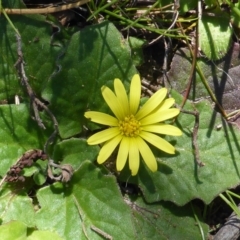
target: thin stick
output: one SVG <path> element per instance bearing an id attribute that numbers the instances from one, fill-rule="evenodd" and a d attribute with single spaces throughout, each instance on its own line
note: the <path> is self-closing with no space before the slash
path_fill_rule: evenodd
<path id="1" fill-rule="evenodd" d="M 1 7 L 0 12 L 1 13 L 2 12 L 5 17 L 10 25 L 18 35 L 20 35 L 18 31 L 15 27 L 11 20 L 10 19 L 5 11 L 0 4 L 0 9 Z"/>
<path id="2" fill-rule="evenodd" d="M 25 72 L 24 65 L 23 56 L 21 48 L 21 36 L 17 34 L 16 35 L 17 41 L 17 45 L 18 59 L 14 66 L 19 68 L 19 72 L 21 77 L 21 81 L 22 85 L 24 85 L 30 98 L 30 101 L 32 105 L 34 111 L 35 117 L 35 119 L 40 127 L 44 129 L 45 129 L 45 127 L 39 115 L 38 108 L 35 101 L 35 95 L 30 85 L 27 77 Z"/>
<path id="3" fill-rule="evenodd" d="M 90 226 L 91 230 L 92 230 L 97 233 L 101 236 L 105 238 L 105 239 L 112 240 L 113 239 L 112 236 L 106 233 L 100 229 L 96 227 L 93 225 Z"/>
<path id="4" fill-rule="evenodd" d="M 74 8 L 76 8 L 90 1 L 91 0 L 81 0 L 75 3 L 71 3 L 56 7 L 51 7 L 36 9 L 38 8 L 20 9 L 7 9 L 9 8 L 1 9 L 2 12 L 4 10 L 6 14 L 13 14 L 17 15 L 30 14 L 46 14 L 58 12 L 71 9 Z"/>
<path id="5" fill-rule="evenodd" d="M 5 180 L 7 176 L 6 174 L 1 180 L 0 183 L 0 189 L 1 187 L 5 181 Z"/>
<path id="6" fill-rule="evenodd" d="M 199 112 L 197 110 L 193 111 L 189 111 L 187 110 L 181 109 L 181 112 L 192 115 L 195 117 L 195 123 L 193 128 L 192 137 L 192 143 L 194 151 L 195 156 L 195 160 L 198 166 L 201 167 L 205 166 L 206 165 L 202 162 L 201 161 L 199 155 L 199 149 L 197 140 L 199 125 Z"/>
<path id="7" fill-rule="evenodd" d="M 88 240 L 90 238 L 87 236 L 87 232 L 85 227 L 84 220 L 82 216 L 82 214 L 83 216 L 82 211 L 78 202 L 77 199 L 73 193 L 72 197 L 73 195 L 73 199 L 76 206 L 77 207 L 80 218 L 80 219 L 82 222 L 82 224 L 81 224 L 84 234 L 85 235 Z"/>
<path id="8" fill-rule="evenodd" d="M 30 101 L 34 112 L 35 118 L 36 121 L 41 128 L 46 129 L 46 128 L 43 123 L 41 117 L 40 119 L 38 107 L 40 107 L 44 109 L 51 118 L 54 126 L 54 131 L 51 135 L 47 140 L 44 146 L 44 152 L 47 153 L 47 147 L 50 142 L 52 142 L 58 133 L 58 124 L 57 120 L 47 106 L 36 97 L 34 92 L 32 88 L 29 83 L 28 79 L 25 72 L 24 65 L 23 55 L 22 51 L 21 36 L 17 34 L 16 33 L 17 43 L 17 47 L 18 59 L 14 66 L 18 68 L 19 74 L 21 78 L 21 82 L 25 87 L 30 98 Z"/>
<path id="9" fill-rule="evenodd" d="M 197 61 L 198 45 L 198 26 L 196 27 L 195 38 L 195 44 L 194 53 L 193 51 L 189 42 L 190 41 L 186 41 L 192 57 L 192 63 L 187 85 L 183 100 L 181 104 L 181 108 L 183 108 L 187 100 L 190 93 L 191 88 L 193 81 L 194 75 L 196 68 Z M 178 23 L 178 27 L 179 27 L 183 35 L 184 35 L 184 31 L 182 26 L 181 23 Z"/>
<path id="10" fill-rule="evenodd" d="M 172 22 L 169 28 L 161 35 L 155 39 L 151 41 L 151 42 L 146 45 L 149 46 L 155 43 L 159 40 L 164 36 L 165 36 L 166 33 L 175 26 L 176 23 L 179 15 L 178 9 L 179 7 L 179 5 L 175 6 L 174 4 L 174 9 Z"/>

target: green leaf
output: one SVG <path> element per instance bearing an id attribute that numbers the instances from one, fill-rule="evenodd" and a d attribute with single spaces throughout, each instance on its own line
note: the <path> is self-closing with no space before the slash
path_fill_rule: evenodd
<path id="1" fill-rule="evenodd" d="M 38 161 L 34 162 L 32 166 L 27 168 L 24 168 L 23 173 L 23 175 L 28 177 L 40 172 L 44 172 L 47 168 L 47 163 L 48 165 L 47 161 L 40 160 L 36 160 Z"/>
<path id="2" fill-rule="evenodd" d="M 180 239 L 191 240 L 192 238 L 201 240 L 202 238 L 200 231 L 193 216 L 193 212 L 189 204 L 183 207 L 178 207 L 172 203 L 168 202 L 162 202 L 154 204 L 148 204 L 143 201 L 143 199 L 138 197 L 134 202 L 129 199 L 125 199 L 125 202 L 131 207 L 132 211 L 133 220 L 135 227 L 136 239 L 142 240 L 143 239 L 150 239 L 154 240 L 165 239 L 177 240 Z M 208 226 L 202 222 L 200 211 L 195 206 L 195 210 L 201 223 L 201 226 L 203 230 L 205 237 L 207 237 L 208 230 Z"/>
<path id="3" fill-rule="evenodd" d="M 92 146 L 88 145 L 85 139 L 81 139 L 74 138 L 66 140 L 65 140 L 59 143 L 55 146 L 53 154 L 53 158 L 56 162 L 61 161 L 62 164 L 70 164 L 75 170 L 79 168 L 82 163 L 87 160 L 94 161 L 96 160 L 98 152 L 99 152 L 99 147 L 97 146 Z"/>
<path id="4" fill-rule="evenodd" d="M 216 7 L 219 3 L 217 1 L 213 0 L 205 0 L 205 2 L 204 2 L 207 6 L 207 8 L 214 8 L 212 9 L 216 8 Z"/>
<path id="5" fill-rule="evenodd" d="M 240 3 L 239 1 L 237 2 L 234 4 L 233 5 L 230 1 L 230 7 L 232 11 L 231 14 L 231 18 L 233 25 L 237 27 L 239 30 L 240 26 Z M 229 4 L 229 1 L 228 2 Z"/>
<path id="6" fill-rule="evenodd" d="M 23 223 L 19 221 L 13 221 L 9 222 L 0 226 L 0 233 L 1 239 L 6 240 L 43 240 L 41 239 L 48 240 L 53 240 L 51 239 L 58 240 L 63 240 L 63 238 L 60 238 L 59 235 L 53 232 L 47 231 L 34 231 L 29 235 L 31 236 L 27 236 L 28 231 L 27 226 Z"/>
<path id="7" fill-rule="evenodd" d="M 231 49 L 227 55 L 223 59 L 216 62 L 208 61 L 202 58 L 198 60 L 198 65 L 201 69 L 206 79 L 209 86 L 215 94 L 218 100 L 222 105 L 224 109 L 228 111 L 232 111 L 240 108 L 240 96 L 238 87 L 239 83 L 240 75 L 239 67 L 240 63 L 239 54 L 240 48 L 239 44 L 236 43 L 231 46 Z M 171 69 L 168 73 L 169 81 L 176 91 L 181 93 L 185 91 L 188 84 L 190 73 L 192 66 L 192 61 L 189 50 L 185 48 L 180 48 L 176 53 L 174 57 L 171 65 Z M 193 83 L 194 88 L 190 92 L 189 99 L 196 101 L 198 101 L 204 98 L 208 99 L 211 102 L 209 95 L 198 73 L 195 74 L 195 79 Z"/>
<path id="8" fill-rule="evenodd" d="M 46 100 L 50 102 L 50 107 L 58 120 L 61 138 L 68 138 L 81 132 L 82 126 L 86 120 L 83 115 L 87 109 L 100 111 L 106 109 L 106 105 L 101 95 L 101 87 L 104 85 L 109 85 L 113 83 L 114 78 L 120 78 L 123 82 L 128 84 L 132 77 L 137 72 L 130 57 L 130 48 L 113 24 L 104 21 L 103 23 L 87 27 L 73 35 L 68 46 L 65 54 L 63 58 L 58 61 L 61 67 L 61 71 L 50 80 L 42 95 Z"/>
<path id="9" fill-rule="evenodd" d="M 211 104 L 205 100 L 194 105 L 199 113 L 199 128 L 197 138 L 197 142 L 199 149 L 199 155 L 200 161 L 206 165 L 201 168 L 196 164 L 194 150 L 192 146 L 192 133 L 195 122 L 195 117 L 181 112 L 176 125 L 182 129 L 183 133 L 182 137 L 170 137 L 166 138 L 176 149 L 176 155 L 169 155 L 157 150 L 154 151 L 158 161 L 158 172 L 152 173 L 146 168 L 142 162 L 138 177 L 129 179 L 129 173 L 124 175 L 124 181 L 139 183 L 141 189 L 145 198 L 149 202 L 156 202 L 162 200 L 170 201 L 179 205 L 183 205 L 195 198 L 202 199 L 207 205 L 220 193 L 239 184 L 239 179 L 240 175 L 239 170 L 240 166 L 239 157 L 239 148 L 240 134 L 238 130 L 234 128 L 231 124 L 227 124 L 212 108 Z M 177 94 L 172 91 L 172 96 L 180 103 L 183 99 Z M 187 103 L 184 108 L 193 112 L 194 109 L 190 103 Z M 219 130 L 216 128 L 220 123 L 223 127 Z"/>
<path id="10" fill-rule="evenodd" d="M 139 65 L 143 64 L 144 60 L 142 48 L 145 42 L 146 44 L 146 41 L 144 40 L 133 37 L 129 37 L 128 39 L 130 47 L 131 47 L 132 58 L 133 62 L 136 66 L 141 66 Z"/>
<path id="11" fill-rule="evenodd" d="M 197 8 L 198 2 L 197 0 L 190 0 L 192 1 L 185 0 L 181 0 L 181 4 L 180 2 L 179 7 L 180 14 L 184 14 L 189 11 Z"/>
<path id="12" fill-rule="evenodd" d="M 115 239 L 134 239 L 130 208 L 123 201 L 115 179 L 113 176 L 105 176 L 90 162 L 86 160 L 75 173 L 71 181 L 68 186 L 63 186 L 62 184 L 58 183 L 48 187 L 40 189 L 37 195 L 41 208 L 37 213 L 36 224 L 39 230 L 47 230 L 54 229 L 60 236 L 70 240 L 78 236 L 79 239 L 102 239 L 100 232 L 111 236 Z"/>
<path id="13" fill-rule="evenodd" d="M 62 238 L 56 233 L 48 231 L 34 231 L 31 235 L 27 237 L 27 240 L 53 240 L 51 239 L 58 240 L 65 240 Z"/>
<path id="14" fill-rule="evenodd" d="M 23 176 L 24 176 L 28 177 L 33 176 L 33 179 L 36 184 L 40 186 L 44 184 L 46 182 L 47 170 L 48 161 L 38 160 L 35 162 L 34 162 L 32 166 L 27 168 L 24 168 L 23 171 Z"/>
<path id="15" fill-rule="evenodd" d="M 27 168 L 25 168 L 24 167 L 22 176 L 28 177 L 33 176 L 34 183 L 40 186 L 44 184 L 46 182 L 47 174 L 47 169 L 48 161 L 45 161 L 39 160 L 35 162 L 34 162 L 32 166 Z"/>
<path id="16" fill-rule="evenodd" d="M 1 3 L 2 3 L 2 7 L 5 8 L 19 8 L 19 9 L 24 7 L 25 5 L 21 2 L 23 1 L 17 0 L 18 1 L 14 0 L 2 0 Z"/>
<path id="17" fill-rule="evenodd" d="M 47 175 L 47 171 L 46 173 L 47 166 L 43 169 L 41 169 L 38 171 L 33 175 L 33 179 L 36 184 L 40 186 L 44 184 L 46 181 Z"/>
<path id="18" fill-rule="evenodd" d="M 26 225 L 21 222 L 17 221 L 13 221 L 11 222 L 10 222 L 1 226 L 0 227 L 0 233 L 1 239 L 8 240 L 26 240 L 27 230 L 27 229 Z"/>
<path id="19" fill-rule="evenodd" d="M 85 161 L 75 173 L 70 183 L 66 185 L 58 183 L 40 189 L 36 196 L 40 206 L 40 210 L 34 215 L 34 219 L 29 215 L 28 208 L 31 204 L 31 199 L 27 197 L 6 194 L 8 201 L 5 205 L 5 215 L 15 216 L 26 224 L 27 227 L 35 227 L 39 230 L 31 232 L 27 239 L 47 239 L 52 238 L 69 240 L 78 237 L 78 239 L 94 239 L 110 238 L 118 240 L 127 239 L 172 239 L 190 239 L 193 235 L 196 239 L 200 239 L 200 233 L 198 228 L 195 224 L 195 220 L 192 212 L 189 206 L 182 207 L 178 207 L 171 203 L 165 203 L 149 204 L 145 203 L 141 197 L 130 199 L 126 196 L 123 198 L 119 190 L 115 177 L 103 175 L 91 162 Z M 201 223 L 204 233 L 207 233 L 207 226 Z M 202 221 L 199 212 L 195 210 L 201 222 Z M 19 214 L 16 209 L 20 210 L 25 209 Z M 10 220 L 3 218 L 4 222 Z M 11 213 L 10 208 L 15 210 Z M 185 228 L 186 225 L 191 227 Z M 15 204 L 18 202 L 22 204 Z M 2 198 L 0 202 L 2 204 Z"/>
<path id="20" fill-rule="evenodd" d="M 210 60 L 216 60 L 222 58 L 227 52 L 231 44 L 232 29 L 229 25 L 229 16 L 223 13 L 220 15 L 213 16 L 215 17 L 203 15 L 201 20 L 199 22 L 199 41 L 201 49 Z"/>
<path id="21" fill-rule="evenodd" d="M 13 220 L 17 220 L 22 222 L 28 226 L 29 227 L 34 227 L 35 225 L 35 213 L 33 208 L 32 201 L 24 192 L 21 192 L 22 195 L 20 195 L 20 191 L 18 189 L 18 195 L 15 194 L 10 192 L 6 193 L 0 197 L 0 206 L 1 218 L 3 223 L 6 223 Z"/>
<path id="22" fill-rule="evenodd" d="M 0 171 L 0 175 L 4 176 L 10 167 L 11 166 L 16 163 L 23 153 L 31 149 L 43 149 L 45 142 L 52 131 L 51 127 L 43 132 L 39 127 L 36 122 L 34 122 L 29 114 L 29 108 L 22 104 L 19 105 L 0 105 L 0 146 L 1 152 Z M 48 124 L 46 121 L 46 127 Z"/>
<path id="23" fill-rule="evenodd" d="M 13 24 L 18 30 L 21 35 L 21 42 L 23 54 L 23 58 L 25 65 L 25 70 L 31 85 L 37 95 L 39 95 L 41 91 L 56 68 L 55 61 L 59 53 L 62 49 L 61 45 L 56 46 L 51 44 L 51 25 L 45 21 L 45 17 L 41 15 L 24 15 L 13 15 L 9 16 Z M 0 101 L 6 101 L 10 103 L 14 103 L 14 96 L 19 94 L 20 100 L 26 99 L 26 94 L 20 82 L 17 72 L 17 70 L 14 66 L 18 58 L 16 33 L 3 15 L 0 19 L 0 36 L 1 34 L 0 43 Z M 3 1 L 3 6 L 11 8 L 22 8 L 22 3 L 19 1 L 12 0 L 10 1 Z"/>

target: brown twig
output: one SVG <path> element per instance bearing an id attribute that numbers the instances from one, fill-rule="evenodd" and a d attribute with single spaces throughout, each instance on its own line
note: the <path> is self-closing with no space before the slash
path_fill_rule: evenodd
<path id="1" fill-rule="evenodd" d="M 58 132 L 58 123 L 55 117 L 46 105 L 41 101 L 37 98 L 32 88 L 29 83 L 28 79 L 25 72 L 24 65 L 23 55 L 22 50 L 21 37 L 20 35 L 16 35 L 17 41 L 17 47 L 18 59 L 14 66 L 18 68 L 19 74 L 21 78 L 21 82 L 24 87 L 25 85 L 25 87 L 30 98 L 30 101 L 34 112 L 35 118 L 36 121 L 41 128 L 46 129 L 39 115 L 39 111 L 38 109 L 39 107 L 45 110 L 52 120 L 54 125 L 54 129 L 55 129 L 53 133 L 48 139 L 44 147 L 44 152 L 47 152 L 47 146 L 57 134 Z"/>
<path id="2" fill-rule="evenodd" d="M 65 182 L 65 183 L 70 181 L 74 172 L 74 171 L 73 167 L 69 164 L 60 165 L 55 163 L 54 162 L 52 159 L 49 159 L 48 166 L 48 177 L 56 181 L 58 181 Z M 52 171 L 52 167 L 56 168 L 61 169 L 61 173 L 59 175 L 55 176 Z"/>
<path id="3" fill-rule="evenodd" d="M 163 33 L 155 39 L 151 41 L 151 42 L 146 45 L 149 46 L 155 43 L 160 40 L 163 36 L 165 36 L 166 33 L 174 27 L 177 21 L 179 14 L 178 8 L 180 7 L 179 3 L 178 1 L 174 1 L 178 3 L 176 4 L 174 4 L 174 9 L 173 13 L 172 22 L 169 28 Z"/>
<path id="4" fill-rule="evenodd" d="M 30 101 L 32 105 L 35 117 L 35 119 L 40 127 L 44 129 L 46 129 L 39 115 L 38 107 L 35 98 L 36 100 L 36 97 L 30 85 L 27 77 L 25 72 L 24 65 L 23 55 L 22 50 L 21 41 L 21 37 L 20 35 L 16 35 L 17 41 L 17 47 L 18 59 L 14 66 L 17 68 L 21 78 L 21 82 L 24 87 L 25 87 L 30 98 Z"/>
<path id="5" fill-rule="evenodd" d="M 30 14 L 46 14 L 58 12 L 74 8 L 76 8 L 90 1 L 91 0 L 80 0 L 80 1 L 73 3 L 66 4 L 61 6 L 53 7 L 41 8 L 35 9 L 37 8 L 29 9 L 11 9 L 5 8 L 4 10 L 6 14 L 13 14 L 17 15 Z"/>
<path id="6" fill-rule="evenodd" d="M 189 42 L 187 41 L 186 41 L 192 57 L 192 63 L 191 70 L 189 75 L 188 82 L 184 96 L 183 100 L 181 104 L 181 108 L 183 108 L 187 100 L 190 93 L 191 87 L 193 82 L 194 74 L 196 70 L 197 57 L 198 49 L 198 27 L 196 28 L 195 45 L 194 52 L 193 52 Z M 184 33 L 181 23 L 177 23 L 182 33 L 183 35 Z"/>
<path id="7" fill-rule="evenodd" d="M 32 88 L 29 83 L 28 79 L 25 72 L 24 65 L 23 55 L 22 50 L 21 37 L 20 35 L 16 35 L 17 41 L 17 47 L 18 59 L 15 64 L 15 66 L 18 70 L 21 80 L 22 85 L 25 87 L 30 98 L 30 101 L 34 112 L 35 118 L 36 121 L 41 128 L 45 129 L 45 127 L 39 115 L 39 107 L 45 110 L 52 120 L 54 127 L 54 131 L 51 135 L 47 140 L 44 146 L 44 152 L 47 153 L 47 149 L 48 145 L 52 142 L 58 133 L 58 124 L 57 120 L 53 114 L 45 104 L 37 98 Z M 56 164 L 54 164 L 52 160 L 50 161 L 49 159 L 48 166 L 48 173 L 50 177 L 51 178 L 59 180 L 52 174 L 51 166 L 52 167 L 57 167 L 61 169 L 62 173 L 59 179 L 64 179 L 64 181 L 69 181 L 65 179 L 70 179 L 71 175 L 70 173 L 68 177 L 64 176 L 67 174 L 67 170 L 60 165 Z"/>
<path id="8" fill-rule="evenodd" d="M 195 118 L 195 123 L 193 128 L 192 137 L 192 143 L 194 151 L 195 159 L 195 161 L 199 167 L 202 167 L 206 165 L 202 162 L 201 162 L 199 154 L 199 149 L 197 140 L 199 125 L 199 112 L 197 110 L 193 111 L 189 111 L 187 110 L 181 109 L 181 113 L 182 111 L 183 113 L 193 115 Z"/>
<path id="9" fill-rule="evenodd" d="M 102 230 L 98 228 L 93 225 L 91 225 L 90 228 L 91 230 L 97 233 L 104 238 L 108 240 L 112 240 L 113 238 L 113 237 Z"/>

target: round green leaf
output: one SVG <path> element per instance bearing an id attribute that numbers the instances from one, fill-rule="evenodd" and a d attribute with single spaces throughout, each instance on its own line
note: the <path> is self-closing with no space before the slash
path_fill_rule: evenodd
<path id="1" fill-rule="evenodd" d="M 210 60 L 216 60 L 221 58 L 224 57 L 228 50 L 231 44 L 232 29 L 229 25 L 229 16 L 223 14 L 220 16 L 218 15 L 213 17 L 209 16 L 203 15 L 201 20 L 199 22 L 199 41 L 200 47 L 201 49 Z"/>
<path id="2" fill-rule="evenodd" d="M 59 130 L 62 138 L 68 138 L 81 132 L 82 126 L 87 121 L 84 117 L 84 111 L 91 110 L 100 111 L 107 108 L 105 103 L 101 94 L 101 86 L 108 85 L 113 83 L 114 78 L 120 78 L 124 83 L 128 83 L 136 72 L 135 68 L 130 57 L 130 48 L 113 24 L 108 22 L 104 22 L 93 26 L 88 26 L 81 31 L 73 34 L 63 58 L 58 61 L 59 68 L 59 72 L 48 82 L 47 86 L 42 95 L 46 100 L 50 102 L 50 107 L 55 115 L 59 123 Z"/>
<path id="3" fill-rule="evenodd" d="M 32 120 L 29 112 L 29 108 L 23 104 L 19 105 L 0 105 L 0 150 L 1 148 L 0 154 L 1 158 L 0 165 L 0 175 L 4 176 L 11 166 L 16 163 L 18 159 L 22 156 L 22 154 L 31 149 L 42 149 L 48 137 L 52 132 L 51 127 L 44 131 L 41 130 L 35 121 Z M 49 124 L 46 122 L 46 126 Z"/>
<path id="4" fill-rule="evenodd" d="M 6 224 L 0 226 L 0 233 L 1 239 L 8 240 L 26 240 L 27 230 L 27 229 L 26 225 L 19 221 L 13 221 Z"/>
<path id="5" fill-rule="evenodd" d="M 39 94 L 49 78 L 55 70 L 55 61 L 63 46 L 53 46 L 51 43 L 51 25 L 45 21 L 45 17 L 40 15 L 20 15 L 11 15 L 11 20 L 16 29 L 17 29 L 21 35 L 21 42 L 26 74 L 32 87 L 37 95 Z M 14 64 L 18 61 L 16 33 L 8 22 L 6 18 L 2 17 L 0 20 L 0 36 L 1 34 L 0 43 L 0 101 L 7 101 L 13 104 L 15 95 L 19 95 L 21 101 L 28 99 L 28 97 L 25 92 L 21 83 Z M 22 8 L 21 1 L 14 1 L 10 0 L 3 4 L 3 6 L 9 5 L 8 8 Z"/>
<path id="6" fill-rule="evenodd" d="M 73 138 L 71 139 L 64 140 L 56 145 L 54 149 L 53 156 L 54 161 L 56 162 L 60 161 L 63 164 L 70 164 L 73 168 L 73 169 L 77 170 L 82 163 L 87 160 L 94 161 L 96 160 L 98 152 L 99 152 L 99 147 L 97 146 L 91 146 L 87 144 L 86 139 Z"/>
<path id="7" fill-rule="evenodd" d="M 57 234 L 53 232 L 47 231 L 34 231 L 31 235 L 27 237 L 27 240 L 53 240 L 51 239 L 58 240 L 63 240 L 63 238 L 62 238 Z"/>
<path id="8" fill-rule="evenodd" d="M 135 239 L 139 240 L 146 239 L 150 239 L 154 240 L 165 239 L 177 240 L 179 239 L 192 240 L 192 238 L 201 240 L 203 239 L 200 232 L 199 228 L 196 224 L 192 208 L 195 212 L 198 218 L 203 231 L 203 235 L 207 237 L 208 231 L 208 226 L 202 222 L 201 215 L 199 209 L 192 204 L 193 208 L 189 204 L 183 207 L 178 207 L 172 203 L 168 202 L 159 202 L 155 204 L 148 204 L 142 200 L 139 196 L 136 200 L 125 199 L 125 202 L 131 207 L 134 225 L 135 227 L 136 237 Z"/>
<path id="9" fill-rule="evenodd" d="M 183 132 L 182 137 L 170 137 L 166 138 L 176 149 L 176 155 L 169 155 L 155 149 L 154 152 L 158 162 L 158 171 L 154 173 L 150 172 L 142 162 L 138 177 L 130 179 L 128 174 L 124 176 L 125 181 L 138 182 L 143 192 L 145 199 L 149 202 L 156 202 L 162 200 L 172 201 L 178 205 L 183 205 L 195 198 L 201 199 L 207 204 L 211 202 L 219 193 L 223 192 L 227 189 L 238 185 L 240 175 L 239 148 L 240 135 L 239 130 L 230 124 L 226 123 L 212 108 L 211 104 L 207 100 L 194 104 L 199 113 L 199 126 L 197 138 L 197 142 L 199 150 L 199 160 L 206 165 L 200 168 L 196 162 L 196 156 L 192 144 L 192 133 L 195 122 L 195 117 L 188 114 L 181 113 L 177 120 L 177 126 L 181 128 Z M 184 108 L 194 112 L 190 103 L 187 103 Z M 171 93 L 177 100 L 177 102 L 181 102 L 180 95 Z M 219 124 L 223 125 L 221 129 L 218 128 Z"/>
<path id="10" fill-rule="evenodd" d="M 66 239 L 75 239 L 77 235 L 79 239 L 102 239 L 104 234 L 110 236 L 114 239 L 134 239 L 134 235 L 133 226 L 131 220 L 131 215 L 130 208 L 125 204 L 123 200 L 115 179 L 113 176 L 104 176 L 90 161 L 85 161 L 75 173 L 70 183 L 66 187 L 58 183 L 51 186 L 40 189 L 37 195 L 41 208 L 37 213 L 36 224 L 39 230 L 49 230 L 53 229 L 62 237 Z"/>
<path id="11" fill-rule="evenodd" d="M 35 225 L 35 214 L 34 209 L 32 204 L 32 200 L 23 193 L 18 195 L 17 195 L 10 192 L 9 193 L 4 195 L 0 197 L 0 206 L 1 218 L 4 224 L 5 223 L 6 223 L 13 220 L 17 220 L 22 222 L 28 226 L 29 227 L 34 227 Z"/>

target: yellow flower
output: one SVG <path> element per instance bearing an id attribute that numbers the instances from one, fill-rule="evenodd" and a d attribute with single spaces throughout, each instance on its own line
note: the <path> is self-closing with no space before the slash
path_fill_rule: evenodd
<path id="1" fill-rule="evenodd" d="M 167 88 L 162 88 L 149 98 L 145 104 L 139 109 L 141 93 L 141 83 L 139 75 L 135 74 L 132 79 L 131 83 L 129 97 L 120 79 L 114 79 L 114 87 L 115 93 L 104 85 L 101 89 L 103 97 L 115 116 L 99 112 L 93 111 L 85 112 L 85 117 L 89 119 L 93 122 L 109 126 L 111 126 L 107 129 L 99 132 L 90 137 L 87 141 L 89 145 L 104 144 L 99 153 L 97 161 L 100 164 L 104 163 L 119 144 L 119 148 L 116 163 L 117 171 L 121 171 L 125 165 L 128 158 L 129 160 L 129 165 L 132 175 L 136 175 L 138 171 L 140 162 L 140 153 L 147 167 L 154 173 L 157 169 L 157 162 L 151 150 L 146 142 L 147 142 L 167 153 L 171 154 L 175 154 L 175 149 L 172 145 L 162 138 L 154 133 L 161 134 L 165 134 L 174 136 L 178 136 L 182 135 L 181 130 L 174 126 L 163 123 L 162 122 L 178 115 L 180 111 L 176 108 L 169 108 L 174 104 L 175 100 L 171 98 L 164 100 L 167 94 Z"/>

